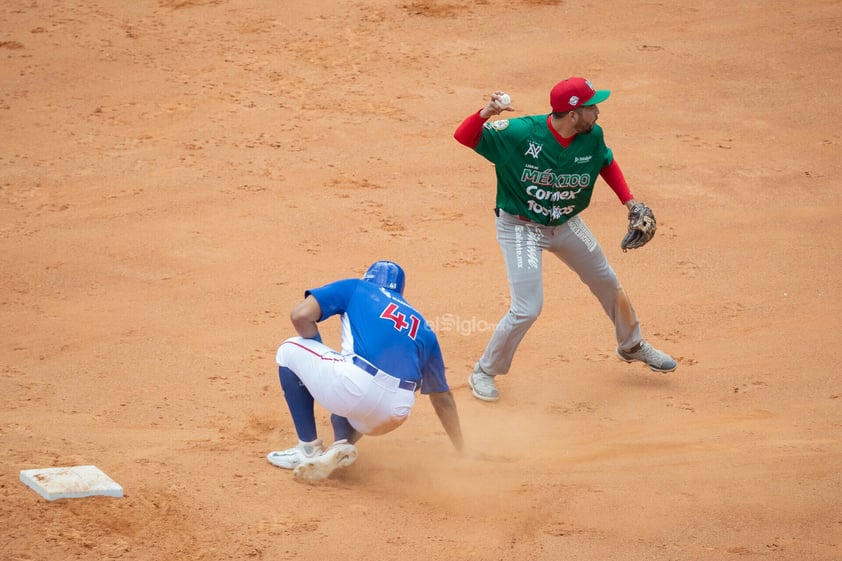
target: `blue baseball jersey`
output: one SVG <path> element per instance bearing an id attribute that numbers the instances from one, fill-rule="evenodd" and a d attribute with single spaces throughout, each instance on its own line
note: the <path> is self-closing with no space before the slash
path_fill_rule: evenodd
<path id="1" fill-rule="evenodd" d="M 435 333 L 420 314 L 398 294 L 370 282 L 359 279 L 345 279 L 305 292 L 305 296 L 312 295 L 319 303 L 322 313 L 320 321 L 341 313 L 342 339 L 342 354 L 357 354 L 373 365 L 395 377 L 419 383 L 423 394 L 449 392 L 441 349 Z"/>

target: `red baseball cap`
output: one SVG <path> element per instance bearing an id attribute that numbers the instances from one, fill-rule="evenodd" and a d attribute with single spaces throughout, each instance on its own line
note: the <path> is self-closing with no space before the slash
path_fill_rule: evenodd
<path id="1" fill-rule="evenodd" d="M 610 90 L 595 90 L 589 81 L 581 77 L 571 77 L 556 84 L 552 89 L 550 93 L 550 102 L 553 112 L 564 113 L 582 106 L 589 106 L 604 102 L 610 95 Z"/>

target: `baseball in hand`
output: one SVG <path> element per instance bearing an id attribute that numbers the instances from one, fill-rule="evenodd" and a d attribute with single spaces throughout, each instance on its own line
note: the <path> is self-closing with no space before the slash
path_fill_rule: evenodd
<path id="1" fill-rule="evenodd" d="M 499 96 L 499 103 L 503 105 L 508 105 L 511 103 L 511 99 L 509 95 L 504 93 Z"/>

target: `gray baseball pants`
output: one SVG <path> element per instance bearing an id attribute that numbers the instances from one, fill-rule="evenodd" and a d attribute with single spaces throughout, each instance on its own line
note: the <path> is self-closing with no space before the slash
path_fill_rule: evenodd
<path id="1" fill-rule="evenodd" d="M 489 375 L 504 375 L 510 370 L 515 351 L 528 330 L 540 315 L 543 304 L 542 257 L 544 249 L 553 254 L 574 271 L 597 298 L 613 324 L 618 345 L 624 349 L 630 349 L 642 340 L 640 325 L 636 314 L 614 271 L 608 263 L 599 243 L 578 215 L 559 226 L 542 226 L 506 213 L 500 210 L 496 221 L 497 239 L 503 253 L 510 292 L 510 308 L 498 324 L 479 362 L 480 368 Z"/>

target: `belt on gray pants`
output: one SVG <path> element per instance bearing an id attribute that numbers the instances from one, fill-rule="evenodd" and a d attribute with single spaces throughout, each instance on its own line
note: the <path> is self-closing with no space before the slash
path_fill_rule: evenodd
<path id="1" fill-rule="evenodd" d="M 363 359 L 361 357 L 354 355 L 352 359 L 354 364 L 372 376 L 376 375 L 380 370 Z M 401 379 L 399 379 L 399 388 L 406 390 L 413 391 L 413 393 L 418 386 L 417 382 Z"/>

